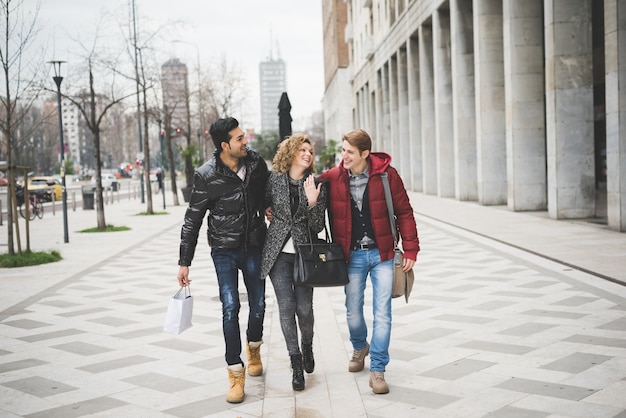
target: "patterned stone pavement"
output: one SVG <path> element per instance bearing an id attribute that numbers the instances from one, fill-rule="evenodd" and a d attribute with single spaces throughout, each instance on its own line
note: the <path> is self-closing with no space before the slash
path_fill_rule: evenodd
<path id="1" fill-rule="evenodd" d="M 314 343 L 317 370 L 306 377 L 306 390 L 296 393 L 291 389 L 290 370 L 272 287 L 268 280 L 262 376 L 246 378 L 246 401 L 235 406 L 224 401 L 227 385 L 221 324 L 221 310 L 214 271 L 203 231 L 191 271 L 194 306 L 194 326 L 177 337 L 161 332 L 168 298 L 177 290 L 175 277 L 179 229 L 185 207 L 168 207 L 169 214 L 152 217 L 135 216 L 143 207 L 135 201 L 123 199 L 107 207 L 108 222 L 131 226 L 134 230 L 90 238 L 74 231 L 94 224 L 95 212 L 79 210 L 70 214 L 72 225 L 70 244 L 61 244 L 60 216 L 49 216 L 31 226 L 36 242 L 59 248 L 66 259 L 54 266 L 0 271 L 0 417 L 393 417 L 626 417 L 626 287 L 423 215 L 416 215 L 422 247 L 416 266 L 416 285 L 409 303 L 394 299 L 391 359 L 386 375 L 391 391 L 386 395 L 372 395 L 366 371 L 353 374 L 346 372 L 350 351 L 341 288 L 315 290 L 316 337 Z M 367 314 L 371 321 L 371 294 L 366 294 Z M 247 318 L 247 307 L 243 303 L 240 318 Z"/>

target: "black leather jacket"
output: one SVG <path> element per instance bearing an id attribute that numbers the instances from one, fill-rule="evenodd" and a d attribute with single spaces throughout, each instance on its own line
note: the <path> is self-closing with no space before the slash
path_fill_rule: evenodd
<path id="1" fill-rule="evenodd" d="M 178 265 L 190 266 L 194 255 L 199 233 L 205 214 L 209 210 L 207 231 L 209 245 L 213 248 L 232 248 L 262 246 L 266 235 L 266 227 L 263 204 L 267 179 L 269 174 L 266 163 L 260 155 L 251 149 L 244 159 L 247 174 L 244 182 L 231 170 L 223 164 L 216 149 L 210 161 L 195 170 L 190 200 L 181 231 L 181 239 Z"/>

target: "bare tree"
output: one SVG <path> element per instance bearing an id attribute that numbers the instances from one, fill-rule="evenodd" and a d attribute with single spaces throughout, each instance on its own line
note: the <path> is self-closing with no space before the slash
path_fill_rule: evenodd
<path id="1" fill-rule="evenodd" d="M 154 59 L 156 54 L 152 44 L 160 35 L 162 31 L 175 24 L 168 23 L 148 32 L 137 31 L 137 22 L 134 0 L 130 4 L 131 10 L 129 23 L 120 19 L 120 26 L 127 50 L 127 54 L 132 64 L 132 74 L 117 70 L 119 75 L 136 84 L 137 92 L 137 117 L 141 119 L 137 121 L 139 126 L 143 125 L 143 132 L 141 132 L 141 146 L 144 158 L 142 175 L 146 189 L 146 213 L 153 214 L 152 186 L 150 181 L 151 161 L 151 153 L 149 129 L 150 118 L 159 119 L 148 109 L 152 107 L 149 102 L 148 93 L 159 82 L 159 71 Z"/>
<path id="2" fill-rule="evenodd" d="M 170 178 L 174 201 L 174 205 L 177 206 L 179 205 L 179 201 L 177 192 L 176 175 L 174 156 L 173 152 L 172 143 L 172 125 L 171 121 L 172 119 L 172 115 L 175 109 L 169 109 L 166 104 L 164 106 L 163 112 L 164 116 L 164 128 L 166 148 L 167 154 L 168 164 L 170 171 Z"/>
<path id="3" fill-rule="evenodd" d="M 89 49 L 81 44 L 82 49 L 86 51 L 85 64 L 85 70 L 88 75 L 88 86 L 77 95 L 65 95 L 78 109 L 84 118 L 87 129 L 92 133 L 94 141 L 94 148 L 97 207 L 97 229 L 102 230 L 106 229 L 102 183 L 101 179 L 102 169 L 101 144 L 101 125 L 108 111 L 129 97 L 134 96 L 135 92 L 120 96 L 116 91 L 115 76 L 114 68 L 118 66 L 117 59 L 103 59 L 98 56 L 98 30 L 97 28 L 93 43 Z M 95 71 L 103 77 L 108 93 L 96 93 L 96 88 L 94 75 Z"/>
<path id="4" fill-rule="evenodd" d="M 205 110 L 204 120 L 214 121 L 218 118 L 235 114 L 245 113 L 244 107 L 247 90 L 245 78 L 240 67 L 229 61 L 226 56 L 222 56 L 221 60 L 213 67 L 209 71 L 208 80 L 204 82 L 203 92 L 206 92 L 206 99 L 208 102 L 208 106 Z"/>
<path id="5" fill-rule="evenodd" d="M 31 137 L 31 132 L 24 132 L 18 133 L 18 126 L 26 126 L 23 122 L 38 94 L 41 90 L 41 84 L 38 77 L 43 68 L 42 54 L 38 55 L 37 61 L 30 63 L 25 61 L 26 52 L 33 43 L 38 31 L 36 23 L 40 7 L 39 1 L 31 10 L 25 10 L 24 2 L 20 0 L 0 0 L 0 62 L 4 79 L 4 91 L 0 93 L 0 131 L 2 135 L 2 144 L 0 154 L 4 148 L 8 169 L 8 178 L 9 182 L 7 195 L 8 219 L 7 225 L 8 235 L 8 254 L 15 254 L 14 238 L 17 240 L 17 252 L 21 255 L 21 249 L 18 220 L 16 207 L 15 180 L 15 174 L 13 169 L 15 164 L 15 151 L 20 141 Z M 38 129 L 37 124 L 31 125 L 31 129 Z"/>

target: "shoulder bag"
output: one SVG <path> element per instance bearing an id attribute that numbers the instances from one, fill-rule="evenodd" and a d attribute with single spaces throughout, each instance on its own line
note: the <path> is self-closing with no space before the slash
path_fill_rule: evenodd
<path id="1" fill-rule="evenodd" d="M 402 263 L 403 253 L 398 246 L 397 230 L 388 177 L 387 172 L 383 172 L 381 176 L 385 194 L 385 198 L 389 215 L 391 229 L 394 240 L 393 280 L 392 298 L 404 296 L 407 304 L 414 282 L 414 273 L 412 269 L 407 272 L 402 271 Z"/>
<path id="2" fill-rule="evenodd" d="M 349 281 L 347 271 L 347 264 L 341 246 L 332 242 L 326 223 L 324 227 L 325 233 L 325 239 L 321 239 L 317 238 L 313 239 L 310 228 L 308 228 L 309 238 L 309 243 L 295 245 L 296 251 L 294 266 L 294 283 L 299 286 L 320 287 L 345 286 Z"/>

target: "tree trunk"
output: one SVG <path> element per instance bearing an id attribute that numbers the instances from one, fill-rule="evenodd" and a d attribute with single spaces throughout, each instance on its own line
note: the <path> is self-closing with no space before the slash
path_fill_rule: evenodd
<path id="1" fill-rule="evenodd" d="M 96 121 L 96 97 L 94 87 L 94 79 L 90 64 L 89 73 L 90 95 L 90 111 L 91 129 L 94 136 L 94 140 L 96 179 L 96 192 L 97 228 L 100 230 L 105 230 L 106 226 L 102 185 L 101 177 L 102 171 L 102 166 L 100 150 L 100 132 L 99 125 Z"/>
<path id="2" fill-rule="evenodd" d="M 146 99 L 146 93 L 145 82 L 142 87 L 143 99 L 143 106 L 144 110 L 143 114 L 144 124 L 143 150 L 144 154 L 144 182 L 146 186 L 147 199 L 146 200 L 146 212 L 149 214 L 154 214 L 152 194 L 152 187 L 150 179 L 150 174 L 151 166 L 148 128 L 149 116 Z"/>
<path id="3" fill-rule="evenodd" d="M 172 146 L 171 135 L 171 126 L 169 122 L 169 118 L 167 114 L 166 115 L 165 134 L 165 138 L 167 154 L 168 164 L 170 171 L 170 178 L 174 204 L 176 206 L 180 205 L 177 192 L 176 175 L 175 165 Z"/>

